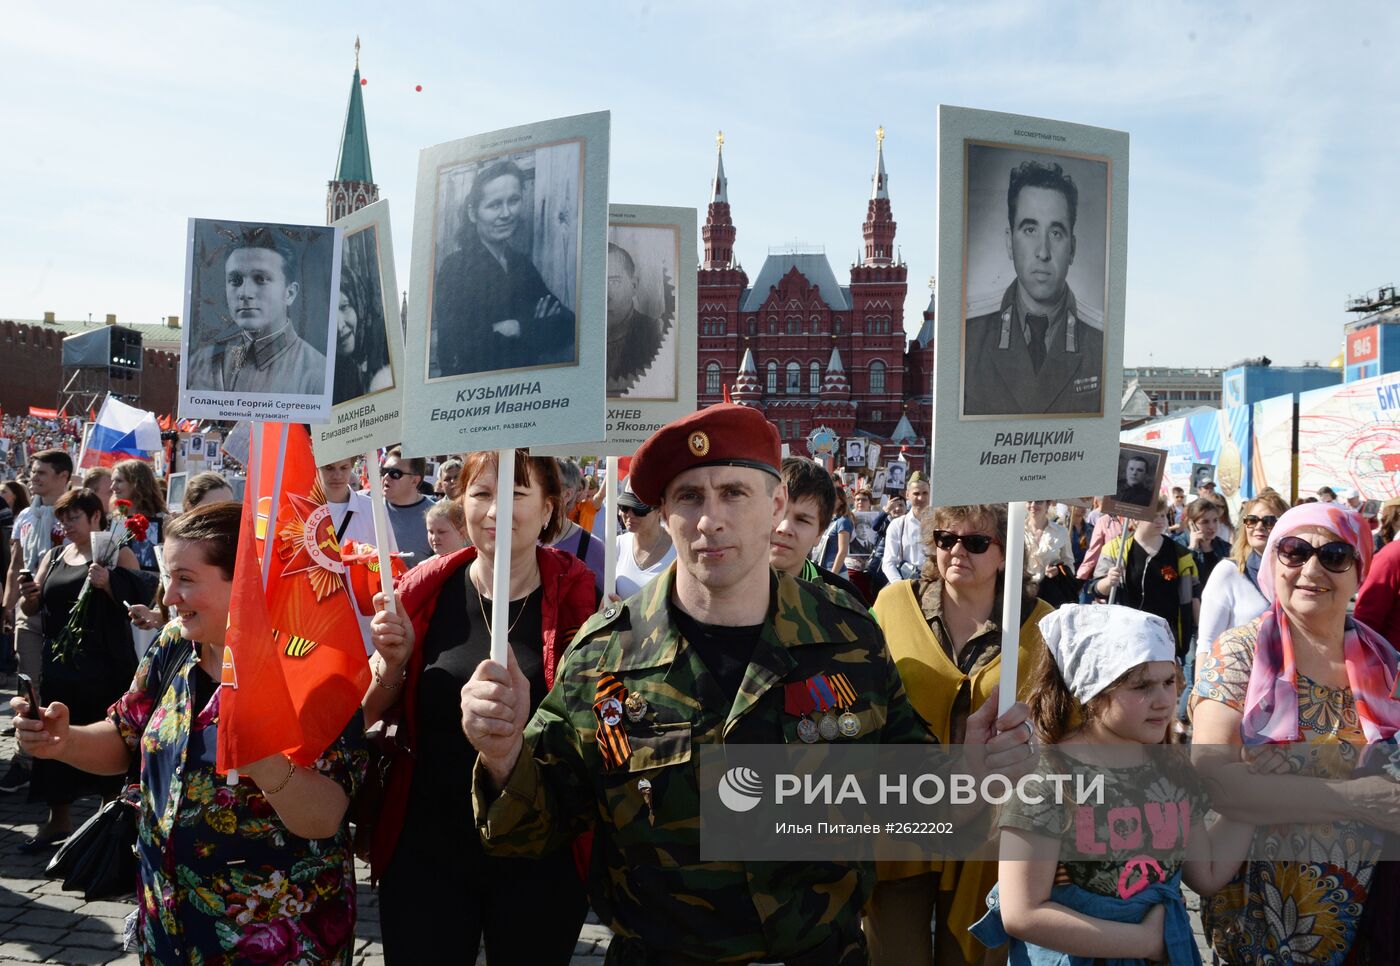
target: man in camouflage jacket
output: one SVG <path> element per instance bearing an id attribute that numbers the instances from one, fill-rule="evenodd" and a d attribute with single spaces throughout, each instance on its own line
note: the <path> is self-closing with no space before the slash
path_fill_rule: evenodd
<path id="1" fill-rule="evenodd" d="M 537 855 L 562 846 L 587 829 L 594 829 L 589 886 L 593 907 L 616 934 L 606 959 L 611 965 L 782 962 L 801 965 L 866 963 L 859 913 L 875 884 L 872 867 L 841 862 L 721 862 L 700 860 L 700 795 L 694 758 L 703 743 L 777 743 L 799 741 L 800 717 L 784 713 L 784 685 L 838 672 L 849 682 L 858 726 L 827 740 L 870 742 L 929 742 L 930 732 L 909 703 L 880 631 L 864 607 L 839 589 L 804 582 L 768 568 L 769 536 L 787 497 L 777 478 L 780 449 L 774 428 L 753 410 L 729 405 L 710 407 L 661 430 L 633 458 L 631 484 L 641 498 L 661 508 L 677 548 L 677 564 L 632 598 L 605 610 L 585 624 L 560 666 L 555 685 L 526 727 L 528 685 L 516 666 L 484 662 L 463 691 L 463 728 L 480 753 L 473 783 L 475 815 L 486 849 L 498 855 Z M 993 738 L 990 717 L 969 728 L 970 741 L 986 741 L 989 764 L 1026 758 L 1021 706 Z M 737 663 L 700 642 L 712 637 L 723 641 L 746 640 Z"/>

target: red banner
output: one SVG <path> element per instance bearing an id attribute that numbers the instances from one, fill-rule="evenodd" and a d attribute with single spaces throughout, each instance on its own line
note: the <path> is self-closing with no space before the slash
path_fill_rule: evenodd
<path id="1" fill-rule="evenodd" d="M 28 412 L 31 417 L 45 419 L 59 419 L 59 413 L 57 409 L 53 409 L 30 406 Z"/>
<path id="2" fill-rule="evenodd" d="M 306 427 L 269 423 L 257 427 L 250 463 L 229 614 L 222 684 L 217 767 L 222 773 L 281 752 L 300 765 L 310 765 L 330 746 L 353 716 L 369 684 L 370 673 L 357 617 L 346 584 L 347 572 L 319 483 Z"/>
<path id="3" fill-rule="evenodd" d="M 1376 360 L 1379 354 L 1379 327 L 1374 325 L 1347 334 L 1346 341 L 1346 364 L 1351 365 Z"/>

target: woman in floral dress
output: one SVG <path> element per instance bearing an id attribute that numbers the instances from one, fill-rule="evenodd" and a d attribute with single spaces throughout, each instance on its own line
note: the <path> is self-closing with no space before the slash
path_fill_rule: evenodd
<path id="1" fill-rule="evenodd" d="M 280 753 L 246 767 L 233 787 L 214 768 L 219 717 L 219 679 L 241 512 L 239 504 L 217 503 L 197 508 L 169 524 L 165 546 L 171 582 L 164 601 L 180 611 L 144 656 L 129 691 L 113 705 L 106 721 L 84 726 L 70 725 L 68 709 L 58 702 L 45 707 L 39 720 L 16 718 L 17 736 L 36 757 L 56 759 L 97 774 L 122 774 L 140 754 L 142 815 L 139 827 L 139 944 L 147 964 L 350 963 L 353 949 L 356 889 L 345 813 L 366 765 L 358 716 L 311 768 L 296 767 Z M 26 702 L 14 699 L 17 712 L 28 713 Z"/>
<path id="2" fill-rule="evenodd" d="M 1257 966 L 1329 966 L 1391 959 L 1370 957 L 1375 944 L 1362 935 L 1363 913 L 1374 888 L 1383 832 L 1400 832 L 1400 784 L 1376 771 L 1395 773 L 1395 736 L 1400 724 L 1400 702 L 1394 698 L 1398 655 L 1377 633 L 1347 615 L 1347 605 L 1370 564 L 1372 543 L 1363 517 L 1339 504 L 1309 504 L 1292 508 L 1278 520 L 1263 553 L 1258 585 L 1271 607 L 1262 616 L 1219 636 L 1199 673 L 1192 698 L 1194 724 L 1193 754 L 1218 789 L 1213 795 L 1215 807 L 1228 817 L 1259 824 L 1251 857 L 1233 881 L 1204 905 L 1205 931 L 1224 963 Z M 1288 756 L 1293 775 L 1251 775 L 1239 758 L 1242 745 L 1246 757 L 1272 747 Z"/>

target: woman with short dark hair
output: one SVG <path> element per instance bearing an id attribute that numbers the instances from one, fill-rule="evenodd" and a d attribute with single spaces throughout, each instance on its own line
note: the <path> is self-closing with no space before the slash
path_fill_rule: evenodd
<path id="1" fill-rule="evenodd" d="M 593 575 L 583 562 L 563 551 L 539 545 L 557 535 L 564 517 L 556 460 L 515 451 L 513 512 L 508 531 L 496 518 L 496 453 L 467 454 L 461 476 L 467 530 L 473 546 L 420 563 L 401 581 L 393 614 L 385 610 L 379 594 L 372 626 L 374 679 L 363 703 L 368 724 L 397 716 L 402 753 L 393 760 L 371 850 L 371 875 L 380 885 L 380 915 L 386 962 L 409 964 L 439 961 L 448 947 L 457 961 L 474 962 L 483 939 L 489 961 L 544 966 L 569 963 L 588 906 L 583 884 L 568 851 L 537 859 L 486 856 L 471 814 L 471 777 L 477 754 L 461 729 L 461 690 L 490 651 L 491 621 L 505 621 L 514 662 L 530 683 L 532 714 L 554 682 L 555 669 L 577 630 L 598 606 Z M 500 532 L 510 532 L 510 598 L 499 612 L 493 599 L 493 570 Z"/>
<path id="2" fill-rule="evenodd" d="M 99 497 L 89 489 L 68 490 L 54 502 L 54 515 L 68 543 L 45 553 L 34 580 L 21 583 L 21 607 L 28 616 L 42 612 L 44 640 L 41 700 L 59 701 L 68 706 L 73 722 L 87 724 L 102 720 L 108 706 L 122 694 L 137 665 L 123 603 L 141 587 L 136 558 L 128 547 L 120 547 L 110 564 L 95 558 L 93 536 L 105 529 L 106 515 Z M 21 848 L 24 852 L 41 850 L 72 833 L 71 803 L 81 796 L 97 793 L 108 799 L 121 787 L 117 779 L 87 775 L 60 762 L 36 760 L 31 775 L 29 801 L 47 803 L 50 817 Z M 90 583 L 85 602 L 79 604 L 80 596 Z"/>
<path id="3" fill-rule="evenodd" d="M 280 753 L 242 767 L 235 786 L 215 771 L 221 670 L 242 510 L 236 503 L 213 503 L 173 519 L 166 536 L 165 551 L 172 580 L 164 600 L 181 614 L 164 628 L 104 720 L 78 725 L 66 704 L 51 701 L 36 718 L 16 717 L 17 736 L 35 758 L 62 761 L 94 775 L 122 776 L 136 759 L 140 770 L 138 941 L 144 963 L 350 963 L 354 949 L 355 883 L 345 812 L 366 768 L 361 719 L 357 716 L 311 767 L 299 767 Z M 10 702 L 22 716 L 32 713 L 25 700 Z"/>
<path id="4" fill-rule="evenodd" d="M 575 314 L 553 293 L 532 260 L 531 253 L 516 240 L 533 218 L 525 172 L 511 160 L 489 162 L 476 174 L 464 204 L 457 249 L 446 256 L 434 276 L 432 322 L 437 335 L 436 362 L 442 376 L 565 362 L 575 358 Z"/>

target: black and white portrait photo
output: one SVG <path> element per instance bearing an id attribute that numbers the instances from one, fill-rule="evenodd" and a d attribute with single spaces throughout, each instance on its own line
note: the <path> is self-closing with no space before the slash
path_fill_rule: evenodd
<path id="1" fill-rule="evenodd" d="M 1104 410 L 1104 310 L 1107 299 L 1110 165 L 1106 159 L 969 140 L 966 144 L 962 388 L 962 417 L 1101 416 Z"/>
<path id="2" fill-rule="evenodd" d="M 336 317 L 337 321 L 332 402 L 336 405 L 395 386 L 389 347 L 380 264 L 378 226 L 371 224 L 357 231 L 346 231 L 342 244 L 342 263 Z"/>
<path id="3" fill-rule="evenodd" d="M 526 151 L 488 156 L 438 169 L 429 327 L 428 379 L 537 367 L 576 364 L 578 356 L 577 315 L 581 209 L 581 141 L 565 140 Z"/>
<path id="4" fill-rule="evenodd" d="M 1204 463 L 1193 463 L 1191 469 L 1191 478 L 1190 493 L 1194 496 L 1201 495 L 1201 487 L 1206 484 L 1214 485 L 1216 470 L 1215 465 Z"/>
<path id="5" fill-rule="evenodd" d="M 886 483 L 885 488 L 887 492 L 901 493 L 905 489 L 908 464 L 901 461 L 895 461 L 887 465 L 886 472 Z"/>
<path id="6" fill-rule="evenodd" d="M 1155 506 L 1165 468 L 1166 451 L 1130 444 L 1121 444 L 1119 449 L 1115 493 L 1102 501 L 1105 513 L 1137 519 L 1152 519 L 1155 515 Z"/>
<path id="7" fill-rule="evenodd" d="M 845 466 L 861 468 L 866 466 L 866 440 L 858 438 L 851 438 L 844 441 Z"/>
<path id="8" fill-rule="evenodd" d="M 188 322 L 184 335 L 184 388 L 187 392 L 277 396 L 321 396 L 326 395 L 335 302 L 331 295 L 339 265 L 335 228 L 248 223 L 195 219 L 191 227 Z M 203 413 L 182 405 L 181 413 Z"/>
<path id="9" fill-rule="evenodd" d="M 673 225 L 611 225 L 608 232 L 607 275 L 607 390 L 608 399 L 675 400 L 677 393 L 678 351 L 677 328 L 677 276 L 680 247 L 679 231 Z"/>

